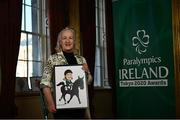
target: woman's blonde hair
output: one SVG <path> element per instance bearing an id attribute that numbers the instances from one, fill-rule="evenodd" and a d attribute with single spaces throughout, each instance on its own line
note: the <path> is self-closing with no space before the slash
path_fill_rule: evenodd
<path id="1" fill-rule="evenodd" d="M 75 30 L 74 29 L 69 27 L 65 27 L 65 28 L 61 30 L 58 34 L 56 46 L 55 48 L 56 52 L 60 52 L 62 50 L 60 45 L 60 41 L 62 37 L 62 33 L 66 31 L 71 31 L 73 34 L 73 40 L 75 40 L 76 36 Z"/>

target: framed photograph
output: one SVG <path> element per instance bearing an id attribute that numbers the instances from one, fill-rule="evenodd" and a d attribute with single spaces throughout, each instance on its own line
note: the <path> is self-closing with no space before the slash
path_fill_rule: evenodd
<path id="1" fill-rule="evenodd" d="M 87 87 L 86 78 L 84 70 L 82 70 L 82 65 L 63 66 L 62 66 L 59 65 L 54 67 L 54 79 L 55 97 L 56 109 L 64 109 L 87 108 L 88 106 L 88 92 Z"/>
<path id="2" fill-rule="evenodd" d="M 32 76 L 34 77 L 30 77 L 31 85 L 32 91 L 37 92 L 41 91 L 40 90 L 39 88 L 40 88 L 39 84 L 40 85 L 41 76 Z"/>

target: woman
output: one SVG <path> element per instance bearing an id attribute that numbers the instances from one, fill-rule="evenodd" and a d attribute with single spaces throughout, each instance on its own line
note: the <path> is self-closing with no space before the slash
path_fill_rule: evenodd
<path id="1" fill-rule="evenodd" d="M 44 95 L 46 99 L 49 112 L 53 113 L 55 119 L 56 118 L 90 118 L 90 114 L 89 109 L 76 109 L 72 110 L 70 109 L 66 109 L 56 110 L 55 105 L 52 94 L 53 89 L 52 80 L 53 66 L 56 65 L 70 65 L 83 64 L 83 69 L 86 73 L 87 77 L 87 82 L 89 85 L 92 81 L 92 77 L 89 70 L 88 66 L 84 57 L 81 56 L 74 53 L 75 41 L 75 32 L 73 29 L 66 27 L 68 28 L 63 29 L 58 35 L 57 44 L 56 48 L 55 48 L 57 53 L 54 54 L 50 56 L 44 69 L 43 75 L 41 80 L 40 87 L 42 88 Z"/>

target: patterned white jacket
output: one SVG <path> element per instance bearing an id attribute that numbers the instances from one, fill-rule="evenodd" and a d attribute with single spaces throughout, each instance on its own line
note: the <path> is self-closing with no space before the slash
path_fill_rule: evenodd
<path id="1" fill-rule="evenodd" d="M 68 65 L 68 63 L 64 55 L 63 54 L 62 50 L 61 52 L 56 53 L 52 55 L 49 57 L 47 62 L 44 68 L 44 70 L 41 80 L 40 84 L 40 88 L 42 88 L 46 86 L 47 86 L 51 88 L 53 87 L 52 76 L 53 78 L 53 70 L 55 65 Z M 85 64 L 87 63 L 85 58 L 82 56 L 75 54 L 75 58 L 76 58 L 78 64 Z M 92 80 L 89 80 L 93 78 L 91 77 L 93 76 L 89 75 L 87 77 L 88 82 Z"/>

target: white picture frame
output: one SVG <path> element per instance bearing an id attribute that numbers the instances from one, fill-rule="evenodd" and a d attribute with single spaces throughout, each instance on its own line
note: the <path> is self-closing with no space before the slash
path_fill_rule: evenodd
<path id="1" fill-rule="evenodd" d="M 55 92 L 54 90 L 55 95 L 54 96 L 56 107 L 56 109 L 71 109 L 82 108 L 86 108 L 89 106 L 88 99 L 88 88 L 86 80 L 86 75 L 84 71 L 83 69 L 82 71 L 82 65 L 74 65 L 70 66 L 64 65 L 66 66 L 57 65 L 55 66 L 54 67 L 54 84 Z M 72 71 L 72 83 L 71 88 L 68 88 L 68 87 L 65 82 L 65 71 L 66 71 L 68 70 Z"/>

